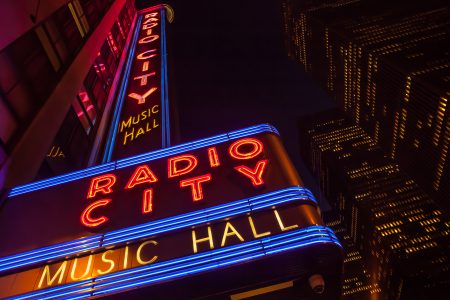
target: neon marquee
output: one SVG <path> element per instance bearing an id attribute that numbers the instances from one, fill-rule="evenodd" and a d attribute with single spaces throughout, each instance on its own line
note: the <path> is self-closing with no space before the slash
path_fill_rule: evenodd
<path id="1" fill-rule="evenodd" d="M 178 278 L 234 265 L 240 262 L 256 263 L 261 259 L 278 259 L 276 253 L 306 249 L 326 246 L 337 258 L 341 255 L 339 243 L 332 232 L 322 226 L 314 197 L 301 183 L 288 159 L 275 129 L 269 125 L 260 125 L 124 159 L 107 164 L 14 188 L 2 210 L 10 218 L 0 218 L 0 238 L 5 242 L 0 245 L 0 281 L 19 280 L 24 276 L 33 277 L 32 285 L 23 284 L 22 289 L 5 295 L 17 295 L 17 299 L 64 297 L 84 297 L 112 293 L 154 283 L 165 283 L 168 278 Z M 5 229 L 21 224 L 13 232 Z"/>

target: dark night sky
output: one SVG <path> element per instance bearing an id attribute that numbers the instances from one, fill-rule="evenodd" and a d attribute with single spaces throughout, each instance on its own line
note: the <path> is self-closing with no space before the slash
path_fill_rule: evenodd
<path id="1" fill-rule="evenodd" d="M 316 192 L 311 177 L 303 165 L 299 156 L 297 121 L 299 116 L 332 107 L 331 99 L 302 70 L 300 66 L 288 59 L 283 43 L 280 3 L 275 0 L 254 1 L 244 0 L 240 1 L 176 1 L 170 2 L 175 12 L 174 24 L 170 24 L 172 32 L 169 48 L 172 66 L 171 83 L 172 99 L 176 100 L 179 111 L 181 138 L 183 142 L 225 132 L 260 123 L 270 123 L 279 130 L 289 154 L 305 183 Z"/>

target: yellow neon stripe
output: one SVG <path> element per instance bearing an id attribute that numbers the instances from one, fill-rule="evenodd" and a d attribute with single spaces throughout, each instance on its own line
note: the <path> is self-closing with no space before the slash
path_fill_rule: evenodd
<path id="1" fill-rule="evenodd" d="M 273 285 L 244 292 L 232 295 L 230 295 L 230 299 L 233 300 L 238 300 L 260 295 L 279 290 L 293 287 L 293 281 L 288 281 L 290 282 L 285 282 L 278 284 Z"/>

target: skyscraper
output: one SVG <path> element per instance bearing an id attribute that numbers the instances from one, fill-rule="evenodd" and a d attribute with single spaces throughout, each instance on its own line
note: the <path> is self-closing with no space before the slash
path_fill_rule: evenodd
<path id="1" fill-rule="evenodd" d="M 289 1 L 282 3 L 286 44 L 289 56 L 300 64 L 304 70 L 317 79 L 347 114 L 373 138 L 443 209 L 449 212 L 450 204 L 448 196 L 450 192 L 450 158 L 448 152 L 450 137 L 450 115 L 447 105 L 450 88 L 449 81 L 450 69 L 448 21 L 450 17 L 450 11 L 445 1 L 435 0 L 423 2 L 399 1 Z"/>
<path id="2" fill-rule="evenodd" d="M 319 182 L 324 195 L 332 205 L 335 212 L 342 218 L 352 240 L 365 258 L 367 270 L 374 282 L 379 282 L 382 293 L 388 299 L 428 299 L 433 295 L 439 298 L 448 293 L 450 278 L 449 221 L 426 193 L 408 175 L 401 171 L 398 165 L 378 147 L 374 140 L 359 126 L 350 121 L 345 115 L 337 110 L 333 110 L 303 118 L 299 124 L 302 155 Z"/>
<path id="3" fill-rule="evenodd" d="M 354 242 L 346 225 L 346 221 L 343 216 L 336 210 L 331 210 L 324 213 L 324 219 L 328 227 L 332 228 L 341 242 L 345 251 L 344 266 L 344 270 L 342 282 L 342 300 L 368 300 L 381 299 L 385 298 L 385 294 L 380 285 L 380 280 L 376 278 L 369 270 L 367 266 L 367 256 L 360 248 L 358 244 Z"/>

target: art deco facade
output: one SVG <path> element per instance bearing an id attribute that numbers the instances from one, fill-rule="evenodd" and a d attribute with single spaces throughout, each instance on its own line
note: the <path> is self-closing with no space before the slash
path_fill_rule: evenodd
<path id="1" fill-rule="evenodd" d="M 315 77 L 357 125 L 361 126 L 423 189 L 433 197 L 444 210 L 449 210 L 450 177 L 450 114 L 448 109 L 450 65 L 448 28 L 450 17 L 448 2 L 437 0 L 416 2 L 406 1 L 347 1 L 305 1 L 285 0 L 283 4 L 284 31 L 289 56 Z"/>
<path id="2" fill-rule="evenodd" d="M 360 271 L 367 270 L 371 279 L 375 283 L 379 282 L 382 293 L 373 293 L 373 287 L 367 287 L 368 291 L 378 299 L 428 299 L 434 294 L 438 299 L 448 292 L 450 280 L 450 256 L 449 245 L 450 223 L 433 201 L 416 183 L 413 179 L 400 170 L 399 166 L 377 146 L 374 140 L 359 126 L 354 124 L 338 111 L 328 111 L 302 120 L 299 125 L 303 157 L 320 183 L 323 194 L 329 201 L 346 226 L 352 241 L 366 259 L 365 265 Z M 343 292 L 351 295 L 359 290 L 349 288 Z M 347 258 L 353 252 L 347 249 Z"/>

